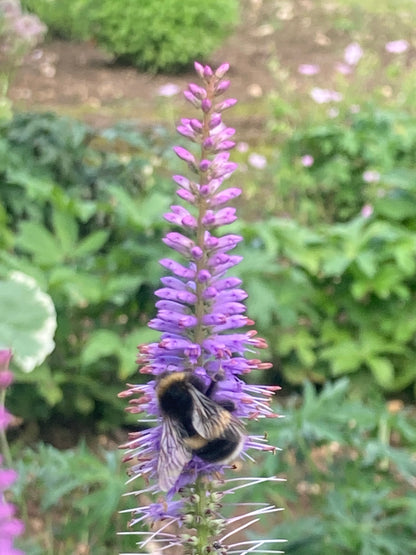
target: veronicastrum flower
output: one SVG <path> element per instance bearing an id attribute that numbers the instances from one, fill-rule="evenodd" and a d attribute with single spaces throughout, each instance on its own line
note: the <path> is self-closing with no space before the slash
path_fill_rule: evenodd
<path id="1" fill-rule="evenodd" d="M 243 431 L 239 457 L 250 461 L 249 450 L 274 451 L 263 436 L 252 436 L 242 427 L 245 420 L 276 416 L 270 408 L 270 401 L 278 386 L 249 385 L 239 377 L 253 371 L 271 367 L 251 354 L 267 344 L 254 332 L 245 328 L 254 324 L 244 313 L 247 294 L 241 287 L 241 279 L 227 275 L 228 271 L 241 261 L 242 257 L 230 253 L 243 238 L 232 233 L 222 234 L 217 229 L 236 220 L 235 210 L 227 204 L 242 193 L 239 188 L 227 186 L 227 181 L 238 166 L 230 160 L 230 151 L 235 145 L 233 139 L 235 131 L 222 121 L 223 111 L 235 105 L 236 99 L 219 100 L 231 83 L 223 77 L 230 67 L 224 63 L 216 71 L 195 62 L 196 71 L 203 84 L 190 83 L 184 97 L 199 111 L 200 117 L 182 118 L 177 131 L 197 146 L 189 150 L 181 146 L 174 147 L 175 154 L 188 165 L 190 177 L 179 175 L 172 176 L 178 186 L 177 195 L 189 205 L 172 205 L 165 218 L 178 228 L 166 234 L 164 241 L 183 260 L 164 258 L 159 262 L 171 274 L 161 279 L 162 287 L 157 290 L 156 315 L 148 325 L 161 333 L 159 341 L 140 346 L 138 360 L 141 373 L 150 375 L 151 379 L 146 384 L 132 385 L 119 396 L 131 398 L 129 410 L 133 413 L 147 413 L 156 426 L 130 434 L 125 460 L 129 462 L 132 481 L 141 476 L 146 480 L 146 488 L 133 492 L 138 496 L 146 494 L 146 504 L 133 510 L 130 526 L 145 522 L 154 524 L 155 532 L 144 532 L 139 547 L 143 550 L 156 543 L 159 550 L 181 545 L 184 553 L 198 555 L 205 553 L 278 553 L 272 549 L 279 540 L 232 543 L 232 536 L 258 520 L 260 515 L 279 510 L 265 503 L 251 504 L 241 516 L 225 519 L 220 514 L 224 496 L 244 487 L 250 487 L 269 478 L 233 478 L 227 481 L 222 475 L 234 465 L 208 461 L 198 456 L 186 446 L 180 448 L 188 455 L 178 454 L 177 431 L 173 442 L 164 432 L 165 416 L 159 405 L 157 390 L 161 374 L 182 372 L 193 373 L 208 389 L 214 384 L 209 400 L 217 406 L 228 406 L 229 416 Z M 158 465 L 161 452 L 170 454 L 164 464 L 174 469 L 161 469 Z M 160 489 L 169 489 L 164 496 Z M 162 471 L 170 480 L 163 479 Z"/>

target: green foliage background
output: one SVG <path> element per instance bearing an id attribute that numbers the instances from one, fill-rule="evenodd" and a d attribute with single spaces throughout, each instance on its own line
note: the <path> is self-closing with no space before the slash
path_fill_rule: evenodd
<path id="1" fill-rule="evenodd" d="M 348 115 L 342 125 L 329 123 L 297 131 L 283 148 L 276 173 L 284 216 L 268 215 L 259 222 L 241 219 L 233 227 L 245 236 L 244 261 L 237 270 L 249 292 L 248 312 L 257 322 L 259 332 L 269 339 L 271 355 L 280 374 L 273 379 L 297 384 L 307 378 L 319 383 L 348 373 L 352 377 L 352 387 L 362 391 L 362 383 L 373 383 L 380 391 L 395 392 L 415 387 L 415 312 L 416 195 L 413 164 L 416 141 L 416 119 L 399 111 L 370 108 L 355 115 Z M 67 418 L 75 413 L 98 420 L 100 426 L 110 426 L 116 410 L 120 422 L 122 411 L 115 394 L 135 371 L 133 360 L 136 345 L 154 337 L 145 324 L 154 312 L 153 293 L 163 272 L 156 261 L 166 255 L 161 239 L 165 226 L 162 215 L 173 199 L 170 176 L 176 170 L 171 148 L 174 139 L 161 127 L 145 133 L 121 126 L 97 132 L 78 122 L 50 114 L 20 114 L 3 127 L 0 147 L 2 211 L 0 271 L 3 276 L 15 269 L 32 276 L 55 303 L 58 321 L 55 350 L 35 375 L 20 375 L 21 388 L 42 401 L 29 411 L 32 418 L 49 419 L 55 410 Z M 376 185 L 362 181 L 363 170 L 378 167 L 383 179 Z M 16 387 L 15 410 L 23 416 L 29 415 L 25 396 Z M 304 207 L 302 222 L 293 214 L 287 217 L 295 196 Z M 298 161 L 303 152 L 313 153 L 315 162 L 312 168 L 303 168 Z M 290 168 L 300 176 L 293 187 L 286 186 Z M 374 213 L 368 218 L 360 214 L 360 207 L 370 202 Z"/>

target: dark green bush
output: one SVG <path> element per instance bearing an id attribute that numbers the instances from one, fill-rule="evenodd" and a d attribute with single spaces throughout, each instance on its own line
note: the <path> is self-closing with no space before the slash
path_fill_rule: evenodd
<path id="1" fill-rule="evenodd" d="M 135 65 L 140 69 L 152 71 L 173 71 L 184 67 L 194 60 L 206 57 L 218 46 L 238 20 L 238 2 L 234 0 L 189 0 L 185 2 L 181 0 L 150 0 L 146 1 L 128 0 L 93 0 L 92 19 L 92 34 L 98 43 L 121 60 Z"/>

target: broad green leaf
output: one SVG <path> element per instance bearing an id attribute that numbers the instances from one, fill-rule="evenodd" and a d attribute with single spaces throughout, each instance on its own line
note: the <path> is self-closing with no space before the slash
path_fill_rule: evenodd
<path id="1" fill-rule="evenodd" d="M 53 234 L 40 224 L 33 222 L 22 222 L 20 226 L 18 235 L 16 241 L 17 246 L 33 255 L 38 264 L 47 266 L 56 264 L 62 261 L 64 254 L 61 247 Z"/>
<path id="2" fill-rule="evenodd" d="M 0 281 L 0 305 L 1 309 L 0 334 L 0 346 L 13 349 L 15 363 L 25 372 L 31 372 L 36 366 L 40 365 L 53 350 L 55 345 L 53 339 L 56 327 L 56 314 L 54 305 L 50 296 L 42 292 L 33 278 L 19 272 L 13 272 L 7 280 Z"/>
<path id="3" fill-rule="evenodd" d="M 322 266 L 323 271 L 326 276 L 337 276 L 342 275 L 351 262 L 351 259 L 347 257 L 344 253 L 340 252 L 330 252 L 325 253 L 326 256 Z"/>
<path id="4" fill-rule="evenodd" d="M 374 252 L 370 251 L 363 251 L 356 257 L 355 261 L 357 265 L 360 269 L 366 276 L 371 278 L 376 274 L 377 270 L 377 262 L 376 257 Z"/>
<path id="5" fill-rule="evenodd" d="M 328 360 L 331 366 L 333 375 L 337 376 L 344 373 L 355 372 L 359 370 L 362 360 L 361 348 L 359 344 L 352 340 L 340 342 L 331 347 L 326 348 L 321 351 L 321 355 L 324 359 Z"/>
<path id="6" fill-rule="evenodd" d="M 371 357 L 366 361 L 370 368 L 377 382 L 384 388 L 388 389 L 393 385 L 394 379 L 394 368 L 392 362 L 388 359 L 384 357 Z"/>
<path id="7" fill-rule="evenodd" d="M 88 365 L 104 357 L 111 356 L 117 356 L 122 345 L 122 341 L 118 334 L 112 331 L 101 329 L 93 332 L 87 340 L 81 353 L 81 361 L 83 365 Z M 134 353 L 132 353 L 132 358 L 134 361 Z"/>
<path id="8" fill-rule="evenodd" d="M 107 240 L 109 235 L 109 231 L 103 230 L 97 230 L 81 240 L 75 248 L 73 254 L 74 257 L 79 258 L 96 253 L 98 251 L 103 247 Z"/>
<path id="9" fill-rule="evenodd" d="M 127 337 L 123 338 L 119 354 L 120 361 L 119 372 L 119 378 L 123 380 L 137 372 L 137 365 L 135 361 L 137 353 L 137 349 L 138 345 L 156 341 L 159 336 L 158 332 L 147 327 L 142 327 L 130 333 Z"/>
<path id="10" fill-rule="evenodd" d="M 77 240 L 78 232 L 78 226 L 74 217 L 67 212 L 55 209 L 52 216 L 54 230 L 58 240 L 65 254 L 70 256 Z"/>

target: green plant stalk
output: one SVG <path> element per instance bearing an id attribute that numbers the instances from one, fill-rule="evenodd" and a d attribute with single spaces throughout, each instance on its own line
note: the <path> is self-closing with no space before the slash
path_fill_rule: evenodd
<path id="1" fill-rule="evenodd" d="M 12 459 L 10 450 L 9 445 L 7 440 L 6 431 L 4 428 L 0 428 L 0 446 L 2 455 L 7 466 L 10 468 L 12 467 Z M 5 409 L 5 405 L 6 389 L 2 389 L 0 393 L 0 405 L 3 410 Z"/>
<path id="2" fill-rule="evenodd" d="M 195 530 L 195 534 L 189 543 L 184 542 L 185 548 L 185 555 L 207 555 L 208 551 L 208 546 L 212 545 L 214 537 L 218 532 L 218 521 L 213 521 L 211 512 L 209 509 L 210 495 L 210 484 L 205 480 L 198 478 L 195 483 L 194 492 L 195 503 L 193 507 L 193 522 L 192 526 Z"/>
<path id="3" fill-rule="evenodd" d="M 390 445 L 390 427 L 386 417 L 382 416 L 379 421 L 379 426 L 378 435 L 379 439 L 383 445 Z M 384 457 L 379 464 L 380 470 L 385 471 L 389 468 L 389 461 L 387 457 Z"/>

